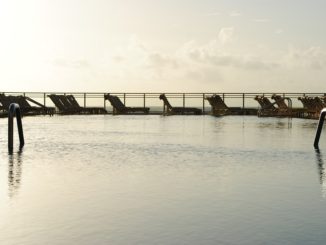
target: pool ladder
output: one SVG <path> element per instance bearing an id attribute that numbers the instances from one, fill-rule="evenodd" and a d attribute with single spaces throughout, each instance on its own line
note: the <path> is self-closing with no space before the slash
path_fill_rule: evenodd
<path id="1" fill-rule="evenodd" d="M 321 110 L 320 116 L 318 126 L 316 133 L 315 139 L 314 142 L 314 147 L 315 149 L 319 149 L 319 145 L 318 147 L 320 137 L 324 122 L 326 114 L 326 108 L 325 108 Z"/>
<path id="2" fill-rule="evenodd" d="M 13 135 L 14 127 L 13 123 L 14 119 L 13 119 L 16 115 L 17 126 L 19 135 L 20 145 L 20 150 L 22 149 L 25 143 L 24 140 L 24 136 L 23 131 L 21 110 L 18 104 L 14 103 L 11 103 L 9 107 L 8 120 L 8 148 L 9 154 L 12 154 L 13 150 L 13 143 L 14 139 Z"/>

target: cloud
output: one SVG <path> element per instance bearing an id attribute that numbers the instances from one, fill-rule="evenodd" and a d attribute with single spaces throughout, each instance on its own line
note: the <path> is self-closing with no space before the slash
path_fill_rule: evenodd
<path id="1" fill-rule="evenodd" d="M 252 20 L 253 22 L 262 23 L 270 22 L 272 20 L 265 18 L 262 18 L 258 19 L 254 19 Z"/>
<path id="2" fill-rule="evenodd" d="M 200 91 L 217 87 L 239 90 L 244 89 L 255 89 L 259 88 L 272 89 L 278 86 L 288 86 L 289 89 L 295 89 L 300 87 L 294 83 L 282 84 L 286 81 L 297 81 L 302 84 L 304 80 L 308 79 L 311 70 L 317 70 L 322 71 L 326 69 L 326 53 L 320 47 L 309 47 L 305 49 L 293 48 L 282 50 L 278 52 L 272 51 L 268 48 L 256 50 L 240 50 L 232 46 L 225 46 L 224 44 L 233 37 L 234 28 L 222 28 L 219 36 L 215 39 L 210 40 L 203 44 L 192 40 L 185 43 L 173 51 L 165 52 L 154 48 L 149 45 L 142 42 L 138 39 L 131 40 L 129 44 L 119 50 L 118 54 L 111 54 L 111 61 L 106 63 L 102 68 L 102 72 L 97 78 L 108 81 L 117 81 L 120 87 L 124 84 L 128 87 L 132 84 L 138 84 L 137 88 L 147 91 L 162 90 L 172 88 L 184 91 L 193 90 Z M 320 76 L 326 72 L 319 72 Z"/>
<path id="3" fill-rule="evenodd" d="M 233 54 L 220 51 L 222 50 L 217 50 L 213 53 L 210 49 L 204 48 L 199 48 L 201 49 L 189 51 L 189 58 L 198 63 L 209 65 L 216 67 L 220 67 L 239 68 L 247 70 L 269 70 L 274 69 L 279 67 L 279 63 L 270 61 L 265 61 L 262 57 L 254 55 L 247 55 Z"/>
<path id="4" fill-rule="evenodd" d="M 236 11 L 231 11 L 229 14 L 230 17 L 238 17 L 242 15 L 240 12 Z"/>
<path id="5" fill-rule="evenodd" d="M 177 61 L 175 58 L 155 52 L 156 53 L 149 53 L 148 56 L 149 67 L 162 68 L 166 67 L 177 68 L 178 66 Z"/>
<path id="6" fill-rule="evenodd" d="M 276 29 L 274 33 L 277 35 L 279 35 L 285 32 L 284 31 L 284 30 L 280 28 L 278 29 Z"/>
<path id="7" fill-rule="evenodd" d="M 313 46 L 308 48 L 302 49 L 297 48 L 290 46 L 288 52 L 284 58 L 285 63 L 288 67 L 292 69 L 295 68 L 302 68 L 316 70 L 321 70 L 326 69 L 326 53 L 321 47 L 317 47 Z"/>
<path id="8" fill-rule="evenodd" d="M 208 17 L 214 16 L 218 16 L 222 14 L 218 12 L 212 12 L 210 13 L 205 14 L 205 16 L 210 16 Z"/>
<path id="9" fill-rule="evenodd" d="M 221 29 L 218 35 L 218 38 L 222 44 L 226 44 L 232 42 L 234 39 L 234 28 L 232 27 L 226 27 Z"/>

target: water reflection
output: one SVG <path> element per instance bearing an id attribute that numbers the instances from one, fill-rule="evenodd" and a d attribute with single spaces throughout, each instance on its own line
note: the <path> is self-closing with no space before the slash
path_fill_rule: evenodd
<path id="1" fill-rule="evenodd" d="M 9 197 L 13 197 L 18 191 L 19 187 L 20 189 L 22 170 L 22 151 L 20 151 L 16 153 L 18 154 L 9 154 L 8 157 L 8 193 Z"/>
<path id="2" fill-rule="evenodd" d="M 325 199 L 326 197 L 326 186 L 325 179 L 326 181 L 325 167 L 322 154 L 321 153 L 319 149 L 316 149 L 316 161 L 318 169 L 320 182 L 322 191 L 322 195 Z"/>
<path id="3" fill-rule="evenodd" d="M 288 118 L 288 120 L 282 120 L 282 119 L 278 121 L 262 121 L 258 123 L 258 127 L 261 128 L 268 128 L 285 129 L 291 129 L 292 127 L 292 118 Z"/>

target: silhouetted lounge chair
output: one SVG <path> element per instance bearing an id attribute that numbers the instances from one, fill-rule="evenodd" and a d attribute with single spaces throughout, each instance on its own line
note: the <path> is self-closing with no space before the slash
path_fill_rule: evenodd
<path id="1" fill-rule="evenodd" d="M 169 115 L 172 114 L 176 114 L 180 115 L 189 114 L 200 115 L 202 114 L 202 110 L 197 108 L 187 107 L 172 107 L 167 98 L 165 94 L 162 94 L 159 96 L 160 100 L 163 100 L 164 106 L 164 113 Z"/>
<path id="2" fill-rule="evenodd" d="M 326 95 L 322 96 L 321 98 L 323 102 L 324 107 L 326 107 Z"/>
<path id="3" fill-rule="evenodd" d="M 114 96 L 109 94 L 107 94 L 103 97 L 110 102 L 113 108 L 113 113 L 114 115 L 119 114 L 148 114 L 150 109 L 151 108 L 145 107 L 129 107 L 125 106 L 119 98 L 118 96 Z"/>
<path id="4" fill-rule="evenodd" d="M 258 111 L 258 116 L 260 117 L 277 116 L 278 114 L 278 110 L 275 106 L 276 102 L 274 103 L 272 103 L 267 97 L 263 96 L 262 96 L 257 95 L 254 99 L 258 102 L 261 107 Z"/>
<path id="5" fill-rule="evenodd" d="M 220 116 L 230 114 L 230 108 L 227 106 L 219 95 L 214 94 L 213 96 L 207 97 L 206 98 L 209 102 L 212 107 L 212 114 L 215 116 Z"/>
<path id="6" fill-rule="evenodd" d="M 73 95 L 62 95 L 50 94 L 52 95 L 48 95 L 48 96 L 52 101 L 57 108 L 60 114 L 106 114 L 107 112 L 104 108 L 100 107 L 87 107 L 85 108 L 80 106 Z"/>
<path id="7" fill-rule="evenodd" d="M 298 98 L 302 103 L 305 110 L 306 116 L 304 117 L 312 119 L 318 119 L 320 115 L 321 110 L 325 107 L 325 105 L 322 98 L 316 97 L 312 97 L 304 96 Z"/>
<path id="8" fill-rule="evenodd" d="M 81 111 L 72 110 L 72 109 L 69 103 L 67 105 L 67 100 L 65 96 L 63 95 L 64 96 L 59 95 L 52 94 L 48 95 L 48 96 L 54 104 L 57 109 L 58 109 L 59 113 L 64 114 L 71 114 L 78 113 Z"/>
<path id="9" fill-rule="evenodd" d="M 297 111 L 294 111 L 292 108 L 292 102 L 290 98 L 286 98 L 276 94 L 273 94 L 271 98 L 274 100 L 277 105 L 277 116 L 290 117 L 292 117 L 297 115 Z M 289 101 L 288 102 L 288 104 L 285 103 L 285 100 Z"/>
<path id="10" fill-rule="evenodd" d="M 0 94 L 0 102 L 2 106 L 1 107 L 2 110 L 7 112 L 11 103 L 15 103 L 19 105 L 22 113 L 24 115 L 31 115 L 48 114 L 52 115 L 54 112 L 54 108 L 48 107 L 47 107 L 36 101 L 28 97 L 20 96 L 13 96 L 11 95 L 7 96 L 4 94 Z M 33 103 L 34 104 L 38 106 L 32 106 L 29 102 Z"/>

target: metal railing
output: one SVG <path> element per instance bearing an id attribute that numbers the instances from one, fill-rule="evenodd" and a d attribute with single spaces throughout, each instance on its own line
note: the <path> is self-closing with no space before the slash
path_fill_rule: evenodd
<path id="1" fill-rule="evenodd" d="M 322 130 L 323 127 L 326 114 L 326 108 L 325 108 L 321 111 L 318 125 L 315 138 L 314 143 L 314 148 L 317 149 L 319 148 L 319 141 Z"/>
<path id="2" fill-rule="evenodd" d="M 100 99 L 104 102 L 104 94 L 109 93 L 116 96 L 120 97 L 125 102 L 129 99 L 137 98 L 145 101 L 148 99 L 155 99 L 159 100 L 159 95 L 162 93 L 154 92 L 149 93 L 131 92 L 113 92 L 109 91 L 107 92 L 0 92 L 9 95 L 21 95 L 30 97 L 40 102 L 44 105 L 47 105 L 50 100 L 46 95 L 55 94 L 71 94 L 75 96 L 78 100 L 82 101 L 81 105 L 86 106 L 89 99 Z M 220 95 L 224 99 L 237 99 L 242 102 L 238 106 L 245 107 L 248 100 L 252 100 L 257 95 L 262 95 L 270 97 L 274 94 L 278 94 L 292 99 L 304 96 L 309 96 L 313 97 L 318 96 L 324 96 L 326 93 L 294 93 L 272 92 L 241 93 L 219 92 L 192 93 L 191 93 L 169 92 L 164 92 L 168 98 L 178 98 L 186 101 L 187 99 L 196 98 L 201 100 L 207 96 L 212 96 L 210 95 L 216 94 Z"/>
<path id="3" fill-rule="evenodd" d="M 270 97 L 275 93 L 292 100 L 292 108 L 302 108 L 302 103 L 296 99 L 299 97 L 308 96 L 312 97 L 325 96 L 325 93 L 294 93 L 272 92 L 240 93 L 218 92 L 191 93 L 169 92 L 165 92 L 165 94 L 174 106 L 181 106 L 185 107 L 187 106 L 196 107 L 202 109 L 204 113 L 210 111 L 210 104 L 204 99 L 208 96 L 215 94 L 219 95 L 229 107 L 238 107 L 243 109 L 252 108 L 259 108 L 259 106 L 254 99 L 256 95 Z M 49 94 L 65 95 L 69 94 L 73 95 L 82 107 L 103 106 L 103 108 L 110 108 L 110 103 L 104 100 L 104 94 L 109 93 L 112 95 L 118 96 L 125 105 L 132 106 L 155 107 L 160 107 L 161 112 L 163 109 L 163 103 L 159 99 L 159 95 L 162 93 L 153 92 L 149 93 L 131 92 L 114 92 L 108 91 L 104 93 L 102 92 L 0 92 L 9 95 L 22 95 L 31 98 L 44 106 L 55 106 L 48 96 Z"/>
<path id="4" fill-rule="evenodd" d="M 13 118 L 16 117 L 18 131 L 20 143 L 20 150 L 22 149 L 25 143 L 24 138 L 22 122 L 21 116 L 21 112 L 20 108 L 18 104 L 13 103 L 9 105 L 8 122 L 8 148 L 9 154 L 12 154 L 13 150 L 14 135 L 13 130 L 14 132 Z"/>

